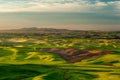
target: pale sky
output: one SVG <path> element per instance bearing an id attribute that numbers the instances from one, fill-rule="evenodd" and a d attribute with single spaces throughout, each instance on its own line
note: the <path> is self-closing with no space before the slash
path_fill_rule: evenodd
<path id="1" fill-rule="evenodd" d="M 27 28 L 31 27 L 48 28 L 65 28 L 69 29 L 92 30 L 120 30 L 120 0 L 0 0 L 0 29 L 22 28 L 27 27 Z"/>

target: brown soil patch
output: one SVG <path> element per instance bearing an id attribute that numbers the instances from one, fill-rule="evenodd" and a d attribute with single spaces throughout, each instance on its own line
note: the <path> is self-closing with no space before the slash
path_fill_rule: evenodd
<path id="1" fill-rule="evenodd" d="M 101 50 L 90 50 L 89 53 L 98 54 L 102 52 Z"/>
<path id="2" fill-rule="evenodd" d="M 103 50 L 105 51 L 101 50 L 82 50 L 68 48 L 68 49 L 59 48 L 61 49 L 57 48 L 47 48 L 45 49 L 41 49 L 40 51 L 44 52 L 48 52 L 59 55 L 60 56 L 68 62 L 72 63 L 79 62 L 86 59 L 94 58 L 99 57 L 106 54 L 110 53 L 110 51 L 107 51 Z"/>

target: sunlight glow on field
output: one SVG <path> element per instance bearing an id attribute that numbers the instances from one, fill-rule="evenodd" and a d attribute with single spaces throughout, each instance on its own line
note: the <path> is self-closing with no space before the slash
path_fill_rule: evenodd
<path id="1" fill-rule="evenodd" d="M 26 42 L 28 40 L 24 38 L 11 38 L 13 39 L 9 39 L 8 41 L 13 42 Z"/>

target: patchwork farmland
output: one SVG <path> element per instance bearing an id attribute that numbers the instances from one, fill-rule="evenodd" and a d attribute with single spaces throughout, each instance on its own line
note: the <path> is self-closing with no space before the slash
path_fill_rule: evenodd
<path id="1" fill-rule="evenodd" d="M 120 78 L 120 47 L 119 32 L 86 32 L 82 31 L 84 32 L 76 31 L 78 32 L 72 31 L 65 31 L 65 33 L 63 33 L 62 29 L 59 33 L 58 31 L 51 33 L 47 32 L 46 33 L 44 29 L 45 34 L 37 32 L 38 33 L 32 33 L 30 34 L 29 32 L 25 33 L 11 33 L 9 30 L 8 33 L 4 32 L 0 33 L 0 80 L 119 80 Z M 90 34 L 86 37 L 83 35 L 87 35 L 85 33 Z M 74 35 L 70 33 L 75 33 Z M 115 34 L 116 33 L 116 37 L 114 36 Z M 60 34 L 62 35 L 57 35 Z"/>

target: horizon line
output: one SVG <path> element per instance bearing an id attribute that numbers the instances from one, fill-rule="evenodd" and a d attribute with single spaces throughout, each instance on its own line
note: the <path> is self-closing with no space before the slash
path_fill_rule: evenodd
<path id="1" fill-rule="evenodd" d="M 95 29 L 97 30 L 93 29 L 74 29 L 62 28 L 57 28 L 45 27 L 29 27 L 25 28 L 27 27 L 23 27 L 21 28 L 13 28 L 9 29 L 11 28 L 7 29 L 0 29 L 0 31 L 5 31 L 14 30 L 27 29 L 33 29 L 31 28 L 36 29 L 55 29 L 60 30 L 61 29 L 66 30 L 70 30 L 83 31 L 111 31 L 109 32 L 116 31 L 120 31 L 120 30 L 103 30 Z"/>

